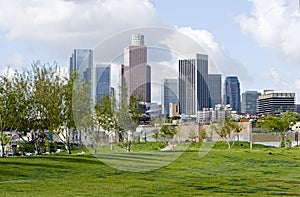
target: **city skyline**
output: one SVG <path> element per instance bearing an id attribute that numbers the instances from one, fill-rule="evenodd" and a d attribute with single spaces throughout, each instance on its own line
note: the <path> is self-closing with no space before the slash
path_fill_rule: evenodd
<path id="1" fill-rule="evenodd" d="M 290 0 L 277 1 L 273 0 L 261 1 L 257 0 L 247 1 L 232 1 L 222 2 L 214 0 L 205 2 L 193 1 L 185 2 L 181 1 L 135 0 L 125 0 L 116 4 L 111 1 L 59 1 L 55 4 L 46 0 L 41 3 L 37 3 L 29 1 L 24 2 L 2 1 L 0 8 L 0 48 L 1 52 L 0 57 L 1 72 L 10 74 L 16 69 L 21 70 L 22 67 L 28 67 L 34 61 L 39 60 L 43 63 L 51 63 L 55 61 L 68 73 L 69 53 L 75 48 L 95 48 L 96 45 L 112 35 L 125 30 L 145 26 L 156 26 L 173 28 L 189 36 L 202 45 L 209 53 L 213 54 L 215 63 L 223 76 L 234 75 L 239 77 L 241 84 L 241 92 L 252 90 L 276 89 L 282 91 L 295 92 L 297 97 L 295 102 L 299 103 L 300 80 L 298 76 L 300 57 L 299 52 L 300 40 L 297 36 L 300 29 L 298 1 Z M 177 15 L 182 9 L 191 11 L 183 15 Z M 119 15 L 122 9 L 122 24 Z M 25 10 L 35 10 L 35 12 L 25 12 Z M 56 13 L 50 10 L 61 10 Z M 69 21 L 77 21 L 75 25 Z M 81 15 L 75 13 L 86 13 Z M 108 12 L 112 14 L 104 14 Z"/>
<path id="2" fill-rule="evenodd" d="M 225 105 L 230 104 L 232 110 L 242 113 L 260 113 L 265 112 L 261 105 L 256 105 L 260 102 L 258 97 L 262 94 L 257 91 L 249 91 L 241 92 L 238 76 L 226 76 L 223 88 L 223 100 L 221 99 L 222 89 L 222 74 L 208 74 L 208 55 L 196 53 L 194 59 L 179 59 L 178 64 L 178 79 L 163 79 L 161 82 L 161 102 L 153 101 L 162 105 L 162 113 L 168 116 L 170 103 L 179 104 L 180 114 L 195 115 L 200 111 L 210 108 L 214 108 L 215 106 L 223 103 Z M 70 59 L 70 76 L 75 70 L 79 71 L 79 75 L 90 84 L 92 89 L 91 94 L 91 98 L 96 98 L 96 102 L 104 95 L 110 95 L 111 89 L 116 88 L 111 85 L 111 68 L 110 64 L 94 64 L 94 51 L 90 49 L 74 49 Z M 124 49 L 124 63 L 127 62 L 128 66 L 121 65 L 120 74 L 122 77 L 120 80 L 121 89 L 126 88 L 132 75 L 135 79 L 142 78 L 142 81 L 135 81 L 135 89 L 127 91 L 135 96 L 136 89 L 144 86 L 144 84 L 151 81 L 151 71 L 147 70 L 147 49 L 145 45 L 143 34 L 138 33 L 131 36 L 131 45 Z M 136 66 L 142 66 L 145 73 L 145 77 L 139 72 L 130 73 L 129 70 L 134 70 Z M 151 95 L 151 88 L 148 93 L 144 92 L 144 96 Z M 286 110 L 285 103 L 282 103 L 283 110 Z M 262 90 L 264 94 L 271 90 Z M 150 103 L 152 101 L 140 100 L 144 102 Z M 278 108 L 270 110 L 274 112 L 280 108 Z M 295 105 L 295 98 L 293 98 L 293 105 Z M 142 87 L 141 92 L 146 91 Z M 281 102 L 277 104 L 281 107 Z M 289 93 L 295 95 L 296 93 Z M 148 85 L 151 86 L 150 82 Z"/>

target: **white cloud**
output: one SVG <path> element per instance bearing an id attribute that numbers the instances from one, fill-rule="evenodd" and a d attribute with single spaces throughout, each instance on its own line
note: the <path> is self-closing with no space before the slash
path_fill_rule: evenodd
<path id="1" fill-rule="evenodd" d="M 178 31 L 182 33 L 187 35 L 196 41 L 206 52 L 209 56 L 211 61 L 210 70 L 211 73 L 222 73 L 223 77 L 227 76 L 228 75 L 235 75 L 239 76 L 239 78 L 248 83 L 252 81 L 252 78 L 248 75 L 247 70 L 247 69 L 239 60 L 232 58 L 228 52 L 219 44 L 215 41 L 213 35 L 209 32 L 205 30 L 201 30 L 193 29 L 189 27 L 180 27 L 182 28 L 178 28 Z"/>
<path id="2" fill-rule="evenodd" d="M 271 68 L 270 72 L 266 73 L 265 75 L 266 79 L 271 81 L 277 85 L 280 85 L 283 81 L 281 79 L 279 72 L 277 71 L 273 68 Z"/>
<path id="3" fill-rule="evenodd" d="M 4 35 L 2 37 L 8 45 L 11 41 L 24 41 L 28 44 L 27 48 L 36 53 L 39 53 L 41 47 L 47 48 L 44 50 L 51 55 L 61 59 L 64 57 L 68 57 L 74 48 L 92 48 L 105 38 L 120 31 L 141 26 L 153 26 L 162 24 L 152 3 L 147 0 L 101 0 L 103 1 L 91 0 L 80 1 L 48 0 L 39 1 L 33 0 L 20 0 L 12 1 L 0 0 L 0 29 Z"/>
<path id="4" fill-rule="evenodd" d="M 2 6 L 0 6 L 0 27 L 6 31 L 6 38 L 10 40 L 17 39 L 29 39 L 48 42 L 57 41 L 61 41 L 61 39 L 76 39 L 92 37 L 104 35 L 109 35 L 113 30 L 117 31 L 136 26 L 139 24 L 148 25 L 154 24 L 158 22 L 155 9 L 152 4 L 145 0 L 128 0 L 92 1 L 74 1 L 52 0 L 34 1 L 36 0 L 28 0 L 6 1 L 5 0 L 1 2 Z"/>
<path id="5" fill-rule="evenodd" d="M 253 36 L 253 37 L 260 46 L 264 48 L 267 48 L 279 54 L 283 54 L 285 57 L 294 62 L 300 62 L 300 41 L 299 37 L 300 33 L 300 18 L 298 1 L 290 0 L 247 0 L 252 3 L 253 7 L 252 11 L 250 15 L 244 13 L 237 17 L 237 21 L 240 25 L 241 29 L 244 33 L 248 33 Z"/>

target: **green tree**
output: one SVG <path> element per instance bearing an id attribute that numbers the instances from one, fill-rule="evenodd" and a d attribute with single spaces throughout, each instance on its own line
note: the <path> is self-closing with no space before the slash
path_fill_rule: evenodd
<path id="1" fill-rule="evenodd" d="M 115 103 L 114 99 L 106 95 L 105 95 L 101 97 L 97 104 L 95 108 L 96 122 L 99 127 L 98 131 L 100 131 L 100 127 L 101 128 L 105 131 L 101 133 L 105 136 L 106 135 L 107 135 L 111 137 L 113 136 L 113 131 L 114 133 L 117 129 L 118 128 L 116 119 L 115 118 L 115 114 L 114 110 L 115 108 Z M 98 143 L 104 140 L 100 138 Z M 112 142 L 112 137 L 110 142 L 111 144 Z M 98 136 L 100 135 L 95 135 Z"/>
<path id="2" fill-rule="evenodd" d="M 5 130 L 10 132 L 15 131 L 26 130 L 28 127 L 26 120 L 28 116 L 27 112 L 29 107 L 28 104 L 29 99 L 28 98 L 28 93 L 29 91 L 27 87 L 27 83 L 24 75 L 19 74 L 16 72 L 11 76 L 6 76 L 4 75 L 0 77 L 0 121 L 1 137 L 4 133 Z M 4 149 L 2 141 L 2 149 Z"/>
<path id="3" fill-rule="evenodd" d="M 281 141 L 280 139 L 281 145 L 281 147 L 284 147 L 285 138 L 286 132 L 290 129 L 292 125 L 296 123 L 297 119 L 297 114 L 294 112 L 282 112 L 278 115 L 267 114 L 263 120 L 258 123 L 258 126 L 262 126 L 261 127 L 269 130 L 272 132 L 279 132 L 281 136 Z"/>
<path id="4" fill-rule="evenodd" d="M 9 139 L 8 135 L 3 132 L 1 132 L 1 137 L 0 135 L 1 139 L 1 143 L 2 153 L 2 157 L 5 157 L 5 146 L 9 143 Z"/>
<path id="5" fill-rule="evenodd" d="M 64 81 L 59 71 L 57 64 L 52 65 L 54 66 L 46 65 L 41 65 L 38 61 L 32 65 L 32 69 L 28 71 L 28 75 L 30 80 L 30 88 L 32 91 L 32 103 L 31 101 L 32 109 L 32 125 L 34 130 L 33 135 L 36 147 L 37 154 L 42 154 L 41 146 L 45 143 L 47 136 L 45 131 L 49 130 L 48 131 L 53 134 L 61 127 L 63 118 L 62 114 L 63 98 L 63 87 Z"/>
<path id="6" fill-rule="evenodd" d="M 154 118 L 151 119 L 151 124 L 155 126 L 155 129 L 154 129 L 152 137 L 157 141 L 158 141 L 158 140 L 161 136 L 161 129 L 162 127 L 166 122 L 167 121 L 165 117 L 163 115 L 162 117 L 158 117 Z"/>
<path id="7" fill-rule="evenodd" d="M 73 105 L 72 101 L 73 101 L 74 84 L 78 82 L 79 78 L 78 79 L 79 74 L 77 72 L 73 72 L 69 79 L 65 77 L 63 79 L 64 81 L 62 87 L 62 94 L 63 102 L 61 108 L 61 114 L 62 112 L 61 121 L 61 127 L 60 127 L 56 130 L 54 130 L 54 134 L 58 137 L 63 144 L 64 144 L 67 151 L 70 155 L 72 153 L 71 148 L 71 132 L 77 131 L 76 130 L 76 126 L 74 121 L 73 112 Z"/>
<path id="8" fill-rule="evenodd" d="M 105 95 L 101 97 L 95 108 L 96 115 L 98 123 L 104 130 L 110 132 L 115 130 L 117 126 L 114 109 L 114 99 L 106 95 Z"/>
<path id="9" fill-rule="evenodd" d="M 234 120 L 229 117 L 226 117 L 224 121 L 221 121 L 216 124 L 212 126 L 212 129 L 226 142 L 228 146 L 228 149 L 231 149 L 233 146 L 235 142 L 234 140 L 235 136 L 239 134 L 242 130 L 244 128 L 240 125 Z"/>
<path id="10" fill-rule="evenodd" d="M 169 141 L 173 139 L 173 138 L 178 132 L 177 126 L 173 125 L 163 125 L 160 130 L 160 135 L 167 143 L 168 145 L 169 143 Z"/>
<path id="11" fill-rule="evenodd" d="M 155 140 L 157 143 L 160 136 L 160 130 L 156 129 L 153 130 L 153 135 L 152 136 Z"/>
<path id="12" fill-rule="evenodd" d="M 84 141 L 85 145 L 89 146 L 94 144 L 93 137 L 95 133 L 94 125 L 95 121 L 94 112 L 94 103 L 92 98 L 91 97 L 90 91 L 91 89 L 89 84 L 88 84 L 83 80 L 75 80 L 73 86 L 72 105 L 72 109 L 75 126 L 76 130 L 80 131 L 79 132 L 79 139 Z M 87 137 L 82 137 L 85 136 Z"/>
<path id="13" fill-rule="evenodd" d="M 132 96 L 130 97 L 129 110 L 131 118 L 131 119 L 133 122 L 136 128 L 140 123 L 140 119 L 143 113 L 142 105 L 141 105 L 139 101 L 140 99 L 136 97 Z"/>

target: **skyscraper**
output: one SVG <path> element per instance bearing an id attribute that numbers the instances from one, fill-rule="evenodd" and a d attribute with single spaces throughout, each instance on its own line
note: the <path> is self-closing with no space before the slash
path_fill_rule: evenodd
<path id="1" fill-rule="evenodd" d="M 177 79 L 165 79 L 163 80 L 162 81 L 162 90 L 161 95 L 162 101 L 162 108 L 163 106 L 162 112 L 163 114 L 167 114 L 168 115 L 170 110 L 169 109 L 169 103 L 178 104 L 177 87 Z"/>
<path id="2" fill-rule="evenodd" d="M 111 89 L 111 66 L 107 64 L 97 64 L 95 68 L 95 73 L 94 71 L 95 77 L 95 87 L 94 85 L 95 91 L 95 95 L 97 100 L 99 101 L 100 98 L 105 95 L 108 96 L 110 95 Z"/>
<path id="3" fill-rule="evenodd" d="M 247 91 L 243 93 L 242 94 L 242 101 L 241 112 L 244 113 L 256 113 L 257 105 L 257 100 L 260 95 L 260 93 L 256 91 Z"/>
<path id="4" fill-rule="evenodd" d="M 74 72 L 78 71 L 80 77 L 83 78 L 84 78 L 84 72 L 89 68 L 91 69 L 93 65 L 93 51 L 89 49 L 74 49 L 74 50 L 70 58 L 70 67 L 69 72 L 70 70 L 70 75 Z M 89 81 L 92 79 L 87 79 L 85 80 Z"/>
<path id="5" fill-rule="evenodd" d="M 79 76 L 79 78 L 85 80 L 86 83 L 91 86 L 90 91 L 90 97 L 93 99 L 95 99 L 95 91 L 93 91 L 94 84 L 92 83 L 94 82 L 92 72 L 94 66 L 93 63 L 93 51 L 89 49 L 74 49 L 74 50 L 70 58 L 70 66 L 69 73 L 71 78 L 72 73 L 77 72 L 78 72 Z"/>
<path id="6" fill-rule="evenodd" d="M 231 107 L 233 111 L 241 112 L 241 108 L 240 93 L 240 84 L 237 76 L 228 76 L 227 78 L 226 76 L 224 87 L 224 103 L 225 105 L 230 104 Z"/>
<path id="7" fill-rule="evenodd" d="M 209 107 L 209 102 L 208 79 L 208 56 L 201 54 L 196 54 L 196 58 L 187 60 L 179 60 L 179 99 L 180 113 L 188 115 L 196 115 L 196 112 L 205 108 Z"/>
<path id="8" fill-rule="evenodd" d="M 222 75 L 220 74 L 210 74 L 208 75 L 208 79 L 209 95 L 210 95 L 209 100 L 209 107 L 215 108 L 213 107 L 218 104 L 222 104 L 221 88 L 222 86 Z"/>
<path id="9" fill-rule="evenodd" d="M 73 51 L 71 58 L 70 56 L 70 75 L 74 72 L 78 72 L 80 78 L 85 80 L 85 81 L 90 87 L 90 95 L 92 99 L 93 99 L 95 104 L 103 95 L 110 95 L 111 77 L 111 68 L 109 64 L 97 64 L 96 67 L 93 63 L 93 51 L 89 49 L 74 49 L 74 53 Z"/>
<path id="10" fill-rule="evenodd" d="M 124 79 L 123 85 L 127 84 L 126 85 L 127 93 L 128 96 L 133 96 L 137 97 L 140 101 L 147 102 L 151 102 L 151 67 L 147 63 L 147 48 L 144 44 L 144 35 L 139 34 L 132 35 L 131 45 L 124 49 L 124 64 L 121 68 L 121 74 Z"/>

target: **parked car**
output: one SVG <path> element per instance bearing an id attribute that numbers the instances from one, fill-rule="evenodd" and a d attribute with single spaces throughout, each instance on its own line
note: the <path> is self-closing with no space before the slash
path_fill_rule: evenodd
<path id="1" fill-rule="evenodd" d="M 24 156 L 31 156 L 35 155 L 35 153 L 31 153 L 29 152 L 24 154 L 26 155 Z"/>

